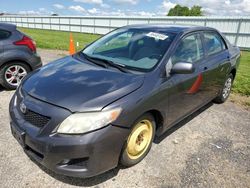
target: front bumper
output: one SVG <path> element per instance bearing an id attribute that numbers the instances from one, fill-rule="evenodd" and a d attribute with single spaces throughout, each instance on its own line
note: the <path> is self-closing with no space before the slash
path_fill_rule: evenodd
<path id="1" fill-rule="evenodd" d="M 99 130 L 82 135 L 63 135 L 55 133 L 52 131 L 46 132 L 49 130 L 53 130 L 51 123 L 56 122 L 52 118 L 45 128 L 38 128 L 27 122 L 22 118 L 22 114 L 18 108 L 18 102 L 15 106 L 12 98 L 10 105 L 10 123 L 13 136 L 15 137 L 22 146 L 25 152 L 33 159 L 47 168 L 57 173 L 69 176 L 80 177 L 89 177 L 94 176 L 116 167 L 119 161 L 119 156 L 126 138 L 129 133 L 129 130 L 109 125 L 106 127 Z M 45 110 L 49 108 L 53 111 L 58 107 L 36 100 L 36 104 L 39 104 L 38 108 L 33 110 L 43 109 Z M 30 109 L 29 103 L 32 97 L 27 97 L 26 105 Z M 59 115 L 55 115 L 59 119 L 60 119 Z"/>

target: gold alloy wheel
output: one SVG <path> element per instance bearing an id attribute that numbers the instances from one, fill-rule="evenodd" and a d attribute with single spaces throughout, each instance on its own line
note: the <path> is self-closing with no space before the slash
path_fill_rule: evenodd
<path id="1" fill-rule="evenodd" d="M 148 120 L 140 120 L 142 121 L 138 122 L 131 132 L 129 137 L 127 141 L 127 146 L 126 151 L 130 159 L 134 159 L 135 160 L 141 157 L 147 150 L 151 142 L 153 135 L 153 127 L 152 123 Z"/>

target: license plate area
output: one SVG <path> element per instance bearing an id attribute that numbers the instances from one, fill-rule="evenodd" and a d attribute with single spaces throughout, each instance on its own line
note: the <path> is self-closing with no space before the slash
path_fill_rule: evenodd
<path id="1" fill-rule="evenodd" d="M 11 125 L 11 130 L 12 134 L 18 142 L 24 149 L 25 146 L 25 132 L 18 128 L 12 124 Z"/>

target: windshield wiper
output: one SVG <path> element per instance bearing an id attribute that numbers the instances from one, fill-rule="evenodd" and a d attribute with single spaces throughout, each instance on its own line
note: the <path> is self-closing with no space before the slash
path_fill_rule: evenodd
<path id="1" fill-rule="evenodd" d="M 93 63 L 99 66 L 106 68 L 108 68 L 106 64 L 104 63 L 100 63 L 100 61 L 96 61 L 95 59 L 97 58 L 94 58 L 82 52 L 78 53 L 83 56 L 84 56 L 84 58 Z"/>
<path id="2" fill-rule="evenodd" d="M 109 66 L 114 67 L 121 71 L 122 72 L 127 73 L 131 73 L 124 67 L 126 66 L 121 64 L 115 63 L 112 61 L 106 59 L 96 58 L 97 59 L 104 62 L 109 65 Z"/>
<path id="3" fill-rule="evenodd" d="M 98 65 L 102 66 L 106 68 L 108 68 L 107 65 L 110 67 L 114 67 L 122 72 L 126 73 L 130 73 L 125 67 L 124 69 L 125 65 L 119 64 L 109 60 L 96 57 L 93 57 L 86 54 L 82 52 L 81 52 L 87 60 L 88 60 Z M 104 62 L 102 63 L 99 62 Z"/>

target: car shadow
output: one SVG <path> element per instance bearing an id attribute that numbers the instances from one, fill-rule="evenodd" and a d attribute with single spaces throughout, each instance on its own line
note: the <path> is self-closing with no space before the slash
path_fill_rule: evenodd
<path id="1" fill-rule="evenodd" d="M 159 144 L 162 141 L 167 137 L 183 126 L 187 123 L 189 122 L 203 112 L 209 108 L 214 104 L 213 102 L 209 102 L 209 103 L 202 107 L 198 110 L 193 113 L 178 123 L 169 129 L 164 133 L 160 136 L 155 138 L 154 142 L 155 144 Z"/>
<path id="2" fill-rule="evenodd" d="M 0 92 L 4 91 L 6 89 L 4 87 L 0 85 Z"/>
<path id="3" fill-rule="evenodd" d="M 35 160 L 28 155 L 29 158 L 44 172 L 57 180 L 70 185 L 85 187 L 97 186 L 97 185 L 102 183 L 108 180 L 113 179 L 114 182 L 115 180 L 114 176 L 115 177 L 121 169 L 125 169 L 120 164 L 119 166 L 115 168 L 97 176 L 89 178 L 78 178 L 57 174 L 43 166 Z M 186 118 L 171 128 L 167 131 L 161 136 L 156 138 L 154 141 L 155 145 L 159 143 L 174 132 L 190 121 L 197 116 L 213 105 L 213 103 L 211 102 L 209 103 Z"/>
<path id="4" fill-rule="evenodd" d="M 15 91 L 11 89 L 8 89 L 4 88 L 1 84 L 0 87 L 0 93 L 4 91 Z"/>

